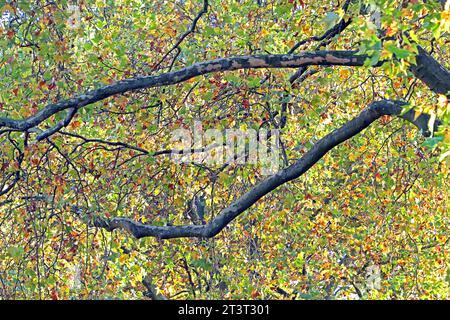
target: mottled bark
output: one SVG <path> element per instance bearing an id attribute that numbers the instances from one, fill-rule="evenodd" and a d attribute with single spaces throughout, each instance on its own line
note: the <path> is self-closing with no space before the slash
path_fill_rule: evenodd
<path id="1" fill-rule="evenodd" d="M 297 54 L 237 56 L 237 57 L 224 58 L 198 63 L 180 70 L 157 75 L 132 78 L 116 82 L 116 83 L 93 90 L 81 95 L 49 105 L 28 118 L 20 120 L 7 118 L 0 118 L 0 127 L 5 127 L 16 130 L 25 131 L 35 127 L 53 115 L 67 109 L 71 109 L 69 115 L 82 107 L 105 99 L 112 96 L 139 89 L 172 85 L 186 81 L 197 76 L 215 72 L 229 71 L 241 69 L 262 68 L 296 68 L 314 65 L 362 66 L 367 56 L 363 55 L 357 55 L 355 51 L 314 51 Z M 417 65 L 410 68 L 412 72 L 436 93 L 446 94 L 450 89 L 450 73 L 423 49 L 419 46 L 419 54 L 417 58 Z M 56 126 L 55 130 L 41 134 L 39 138 L 45 137 L 66 125 L 66 121 Z"/>

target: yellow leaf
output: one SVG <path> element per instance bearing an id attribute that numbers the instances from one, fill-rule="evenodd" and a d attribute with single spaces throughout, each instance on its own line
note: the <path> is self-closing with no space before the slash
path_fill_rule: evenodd
<path id="1" fill-rule="evenodd" d="M 173 37 L 176 36 L 177 33 L 176 30 L 169 26 L 164 28 L 164 32 Z"/>
<path id="2" fill-rule="evenodd" d="M 122 263 L 124 263 L 127 259 L 127 255 L 126 254 L 122 254 L 119 258 L 119 262 Z"/>
<path id="3" fill-rule="evenodd" d="M 402 16 L 406 18 L 410 19 L 414 16 L 414 12 L 410 9 L 408 8 L 404 8 L 400 11 L 402 12 Z"/>
<path id="4" fill-rule="evenodd" d="M 183 205 L 183 199 L 180 197 L 175 197 L 174 202 L 174 203 L 176 206 L 180 206 Z"/>
<path id="5" fill-rule="evenodd" d="M 64 57 L 62 55 L 58 54 L 57 53 L 54 58 L 56 62 L 61 63 L 64 61 Z"/>
<path id="6" fill-rule="evenodd" d="M 304 34 L 309 34 L 311 30 L 311 28 L 310 24 L 305 24 L 302 26 L 302 30 Z"/>
<path id="7" fill-rule="evenodd" d="M 414 120 L 416 120 L 421 114 L 421 112 L 416 110 L 414 112 Z"/>
<path id="8" fill-rule="evenodd" d="M 7 11 L 12 12 L 14 12 L 14 8 L 9 4 L 5 4 L 1 9 L 0 11 L 2 14 Z"/>
<path id="9" fill-rule="evenodd" d="M 386 36 L 391 36 L 395 35 L 398 31 L 397 21 L 396 23 L 395 21 L 393 22 L 387 27 L 386 32 Z"/>
<path id="10" fill-rule="evenodd" d="M 343 79 L 345 79 L 349 77 L 350 73 L 350 71 L 346 69 L 342 69 L 341 71 L 340 69 L 339 75 L 340 73 L 340 78 Z"/>

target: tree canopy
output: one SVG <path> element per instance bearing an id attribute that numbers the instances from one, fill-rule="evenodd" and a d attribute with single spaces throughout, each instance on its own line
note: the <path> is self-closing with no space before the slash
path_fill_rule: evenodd
<path id="1" fill-rule="evenodd" d="M 221 299 L 450 299 L 450 246 L 449 181 L 450 143 L 450 80 L 449 63 L 450 1 L 351 0 L 321 1 L 295 0 L 117 0 L 43 1 L 0 0 L 0 297 L 6 299 Z M 230 131 L 256 133 L 243 138 L 245 147 L 230 158 L 222 157 L 228 146 L 216 135 Z M 277 155 L 264 163 L 251 163 L 251 141 Z M 183 146 L 173 136 L 180 132 L 193 132 L 194 140 Z M 215 140 L 195 133 L 215 132 Z"/>

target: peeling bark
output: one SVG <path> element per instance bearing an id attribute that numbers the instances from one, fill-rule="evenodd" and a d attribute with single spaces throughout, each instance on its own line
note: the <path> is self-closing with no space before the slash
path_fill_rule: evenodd
<path id="1" fill-rule="evenodd" d="M 332 65 L 349 66 L 363 66 L 367 55 L 357 55 L 355 51 L 312 51 L 294 55 L 290 54 L 274 55 L 258 55 L 224 58 L 198 63 L 180 70 L 157 75 L 132 78 L 120 81 L 69 99 L 48 105 L 37 113 L 25 119 L 19 120 L 7 118 L 0 118 L 0 127 L 7 127 L 15 130 L 26 131 L 35 127 L 58 112 L 71 108 L 75 111 L 84 106 L 89 105 L 115 95 L 121 94 L 131 91 L 147 88 L 166 86 L 183 82 L 198 76 L 214 72 L 232 71 L 240 69 L 263 68 L 296 68 L 314 65 L 328 66 Z M 418 46 L 419 52 L 417 59 L 417 65 L 410 68 L 413 73 L 436 93 L 447 94 L 450 89 L 450 73 L 422 48 Z"/>
<path id="2" fill-rule="evenodd" d="M 241 56 L 227 58 L 223 58 L 205 62 L 197 63 L 193 65 L 179 70 L 158 75 L 132 78 L 120 81 L 69 99 L 48 105 L 33 115 L 25 119 L 20 120 L 5 118 L 0 118 L 0 127 L 6 127 L 17 130 L 24 131 L 31 129 L 58 112 L 71 108 L 75 110 L 102 100 L 112 96 L 140 89 L 165 86 L 171 85 L 186 81 L 197 76 L 203 75 L 214 72 L 229 71 L 241 69 L 260 68 L 296 68 L 311 65 L 330 65 L 363 66 L 366 55 L 357 55 L 355 51 L 313 51 L 294 55 L 290 54 L 278 55 L 263 55 Z"/>

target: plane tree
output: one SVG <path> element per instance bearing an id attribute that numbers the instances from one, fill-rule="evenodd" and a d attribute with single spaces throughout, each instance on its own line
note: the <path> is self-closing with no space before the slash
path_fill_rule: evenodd
<path id="1" fill-rule="evenodd" d="M 304 1 L 133 1 L 83 1 L 73 6 L 69 1 L 26 3 L 10 1 L 2 5 L 0 61 L 2 90 L 0 94 L 0 236 L 1 246 L 0 279 L 2 297 L 77 298 L 154 298 L 406 298 L 410 297 L 449 298 L 448 183 L 450 74 L 448 68 L 449 7 L 442 1 L 328 1 L 320 4 Z M 176 129 L 192 130 L 196 121 L 203 129 L 278 130 L 279 169 L 267 176 L 260 166 L 237 161 L 207 162 L 207 155 L 224 146 L 195 140 L 189 147 L 189 161 L 173 161 L 182 150 L 171 138 Z"/>

